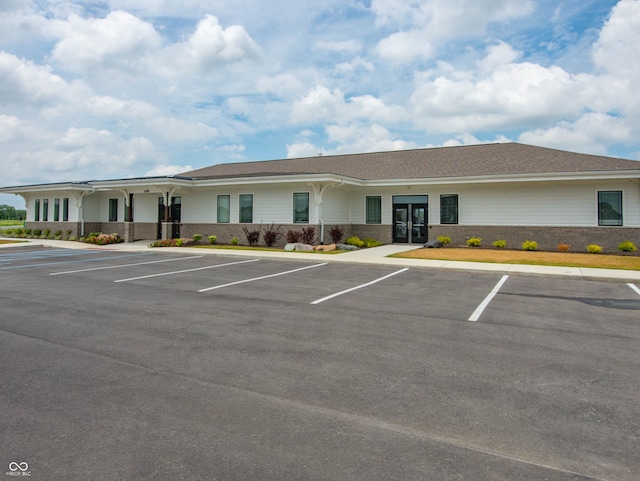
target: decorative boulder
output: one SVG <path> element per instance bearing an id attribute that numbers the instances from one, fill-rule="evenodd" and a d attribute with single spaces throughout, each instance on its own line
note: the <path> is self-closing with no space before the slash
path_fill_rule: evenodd
<path id="1" fill-rule="evenodd" d="M 426 248 L 439 248 L 443 247 L 443 243 L 440 241 L 436 239 L 435 239 L 425 243 L 424 246 Z"/>
<path id="2" fill-rule="evenodd" d="M 320 245 L 314 246 L 314 250 L 319 251 L 332 251 L 336 249 L 336 244 L 331 244 L 327 245 Z"/>
<path id="3" fill-rule="evenodd" d="M 354 251 L 358 250 L 358 247 L 352 245 L 346 244 L 337 244 L 337 248 L 340 250 L 345 251 Z"/>
<path id="4" fill-rule="evenodd" d="M 300 243 L 289 243 L 284 246 L 284 250 L 289 251 L 313 251 L 314 247 L 311 245 Z"/>

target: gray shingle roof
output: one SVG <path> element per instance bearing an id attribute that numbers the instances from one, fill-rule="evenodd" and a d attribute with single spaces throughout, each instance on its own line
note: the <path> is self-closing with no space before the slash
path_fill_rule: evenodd
<path id="1" fill-rule="evenodd" d="M 367 180 L 430 178 L 557 173 L 598 172 L 607 171 L 638 170 L 640 176 L 640 162 L 631 160 L 583 154 L 515 143 L 504 143 L 449 147 L 329 156 L 222 164 L 215 165 L 180 174 L 182 176 L 198 179 L 305 174 L 334 174 Z"/>

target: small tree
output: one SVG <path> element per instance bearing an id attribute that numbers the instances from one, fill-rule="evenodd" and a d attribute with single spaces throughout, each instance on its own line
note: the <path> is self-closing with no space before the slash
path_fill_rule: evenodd
<path id="1" fill-rule="evenodd" d="M 292 244 L 300 242 L 300 240 L 301 232 L 297 231 L 289 230 L 286 235 L 287 244 L 288 243 Z"/>
<path id="2" fill-rule="evenodd" d="M 313 244 L 315 239 L 315 227 L 313 226 L 309 226 L 307 227 L 303 227 L 302 230 L 301 241 L 306 244 Z"/>
<path id="3" fill-rule="evenodd" d="M 329 231 L 329 235 L 331 238 L 333 243 L 335 244 L 339 243 L 342 239 L 344 235 L 344 231 L 342 227 L 340 225 L 336 225 L 331 227 Z"/>
<path id="4" fill-rule="evenodd" d="M 242 229 L 248 242 L 250 246 L 257 246 L 260 238 L 260 235 L 261 231 L 259 230 L 250 230 L 245 226 L 244 225 Z"/>
<path id="5" fill-rule="evenodd" d="M 263 239 L 267 247 L 272 247 L 283 234 L 280 231 L 280 226 L 275 226 L 273 222 L 272 224 L 264 229 L 263 235 Z"/>

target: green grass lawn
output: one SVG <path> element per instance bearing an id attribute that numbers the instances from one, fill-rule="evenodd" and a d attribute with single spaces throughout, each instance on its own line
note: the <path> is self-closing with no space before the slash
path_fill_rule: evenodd
<path id="1" fill-rule="evenodd" d="M 23 225 L 23 221 L 17 220 L 0 220 L 0 227 L 22 227 Z"/>

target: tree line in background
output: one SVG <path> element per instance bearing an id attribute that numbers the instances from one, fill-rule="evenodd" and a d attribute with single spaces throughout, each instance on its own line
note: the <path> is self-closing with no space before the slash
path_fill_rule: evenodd
<path id="1" fill-rule="evenodd" d="M 8 205 L 4 204 L 0 206 L 0 220 L 24 220 L 26 217 L 26 210 L 16 209 L 15 207 Z"/>

